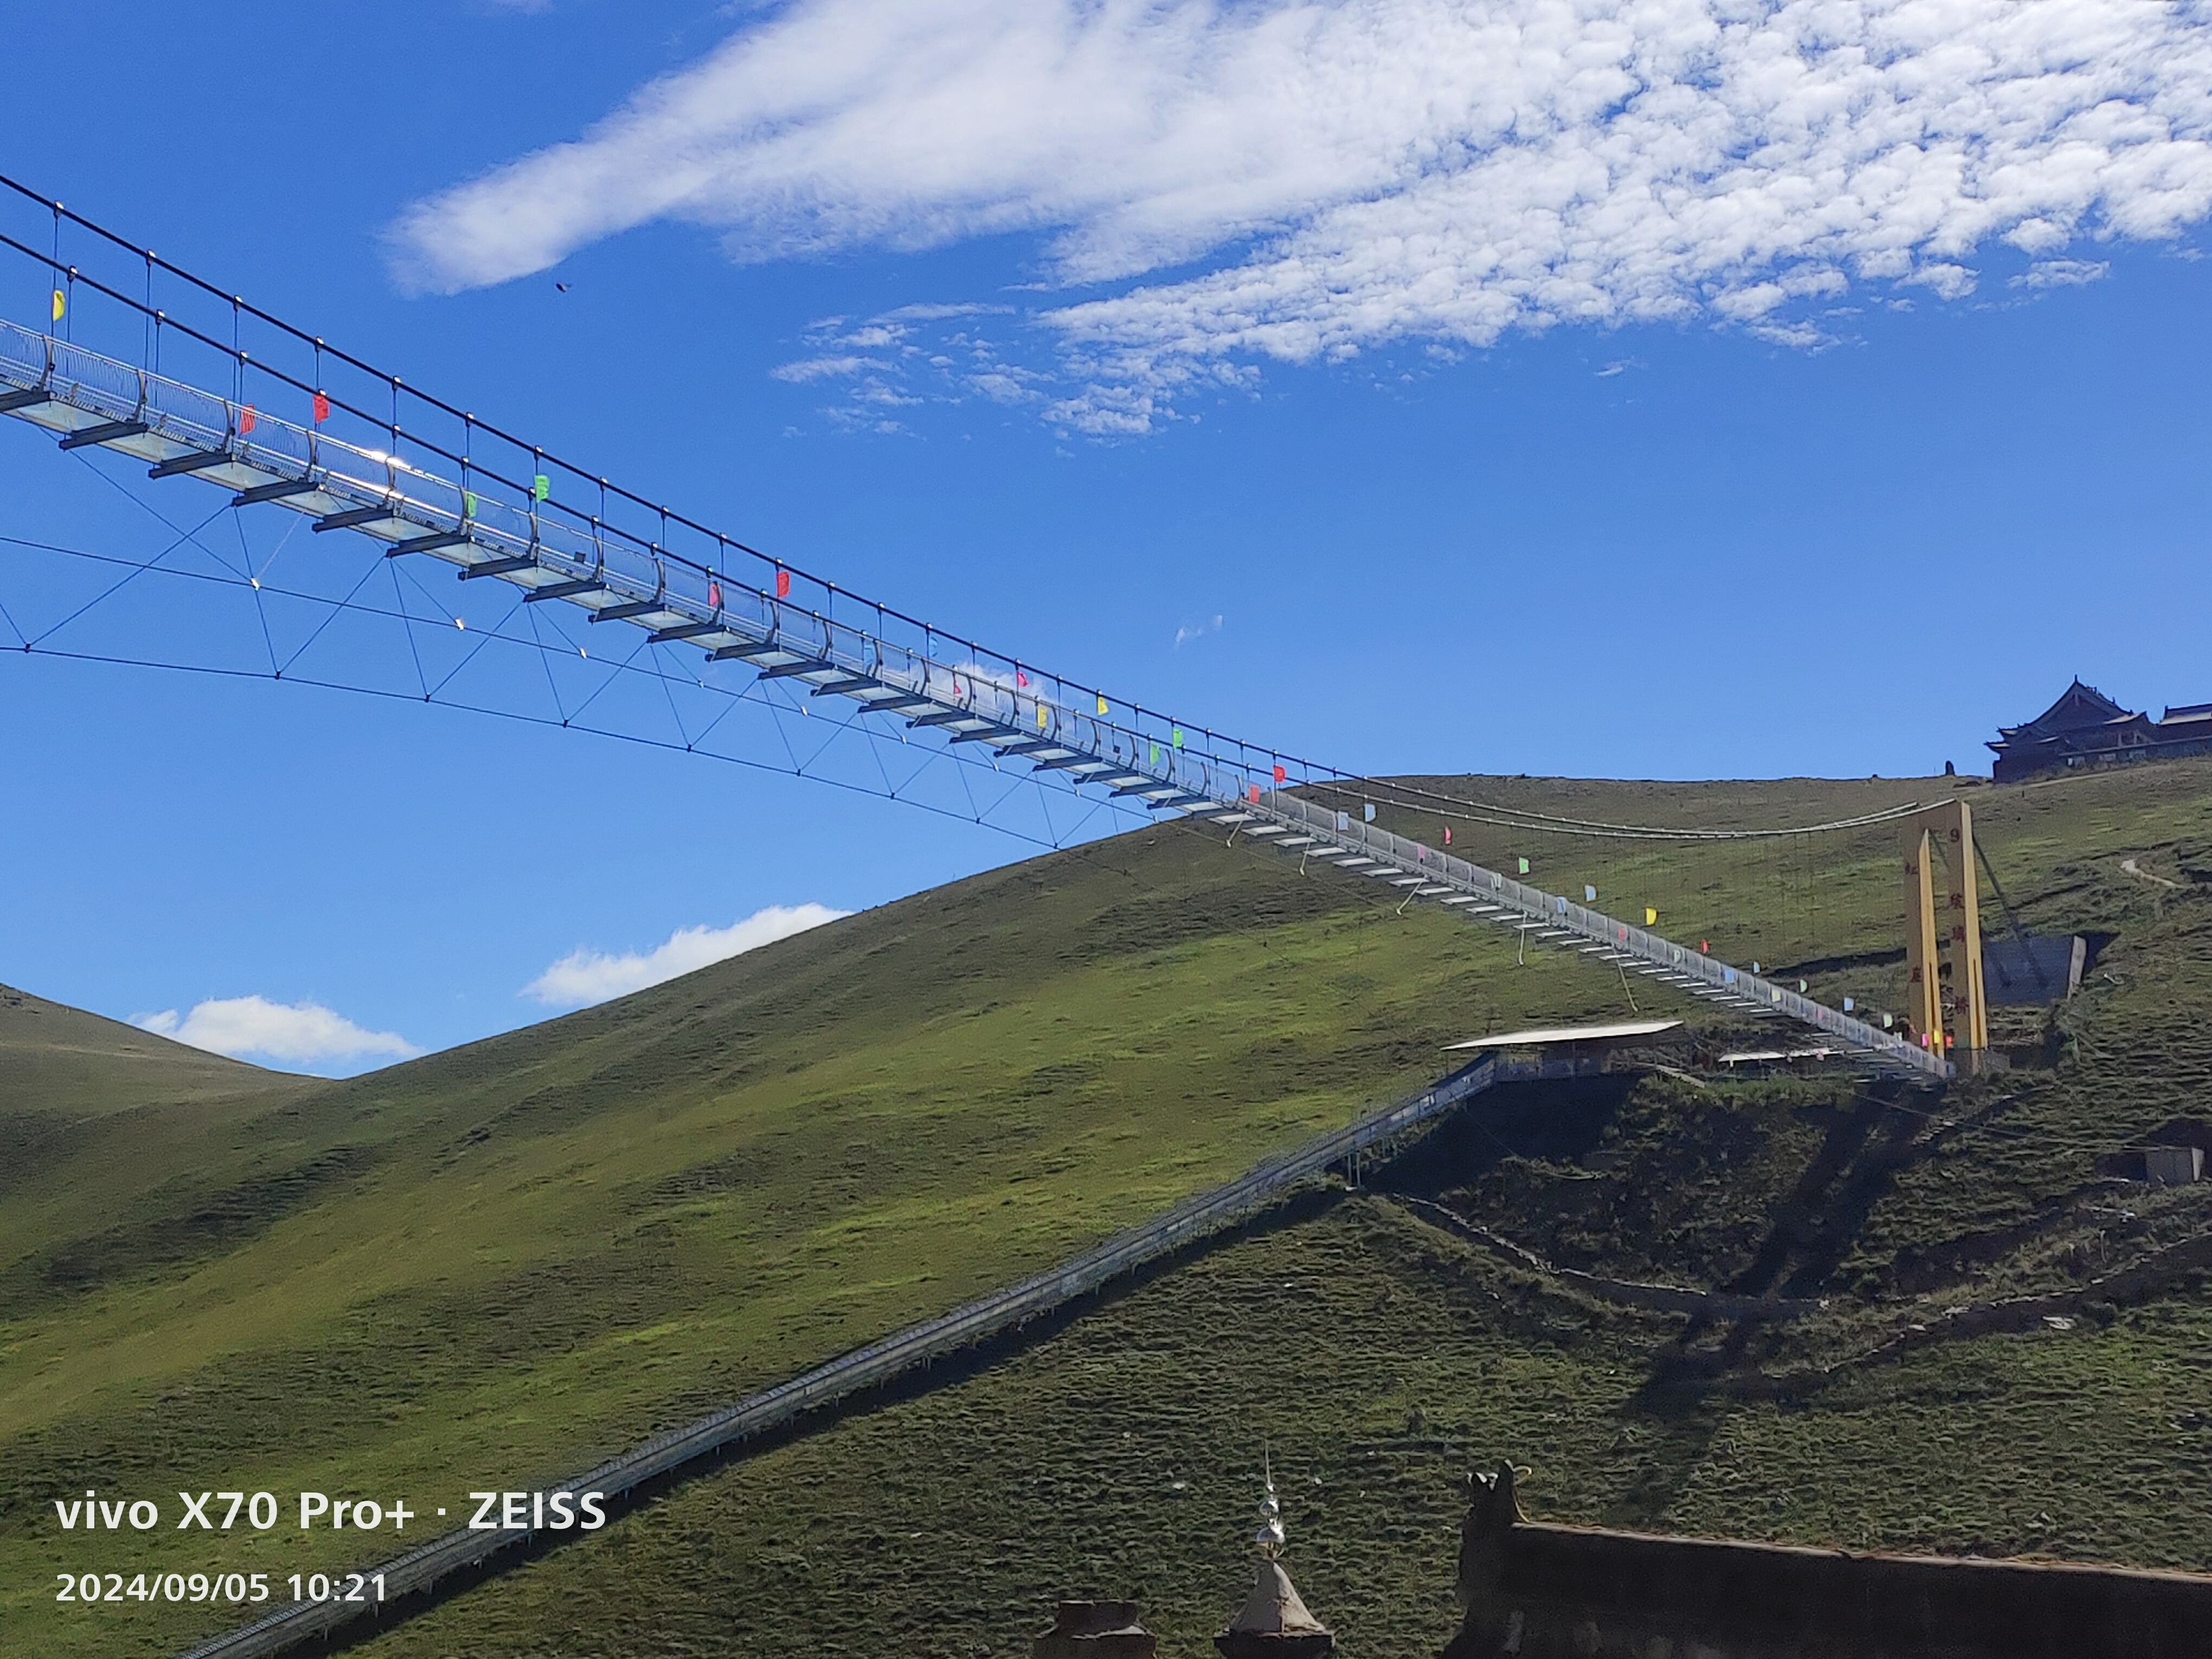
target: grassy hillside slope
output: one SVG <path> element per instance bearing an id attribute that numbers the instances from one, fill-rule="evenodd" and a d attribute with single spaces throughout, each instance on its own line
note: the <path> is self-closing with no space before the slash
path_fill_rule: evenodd
<path id="1" fill-rule="evenodd" d="M 46 1652 L 151 1653 L 223 1620 L 210 1609 L 127 1607 L 56 1624 L 48 1574 L 105 1563 L 186 1570 L 305 1564 L 295 1540 L 148 1533 L 125 1549 L 58 1533 L 50 1505 L 85 1491 L 161 1498 L 185 1487 L 376 1494 L 465 1515 L 467 1491 L 550 1479 L 708 1407 L 1036 1267 L 1427 1077 L 1468 1014 L 1460 969 L 1478 942 L 1437 914 L 1395 917 L 1379 896 L 1344 882 L 1306 881 L 1202 836 L 1166 830 L 1109 848 L 1037 861 L 859 916 L 607 1007 L 210 1121 L 198 1147 L 167 1144 L 149 1165 L 133 1125 L 80 1135 L 0 1198 L 0 1236 L 10 1260 L 0 1285 L 0 1645 L 32 1629 Z M 1497 979 L 1503 1011 L 1611 1008 L 1618 993 L 1563 958 Z M 240 1222 L 176 1247 L 180 1224 L 214 1211 Z M 42 1196 L 90 1192 L 101 1199 L 59 1216 Z"/>
<path id="2" fill-rule="evenodd" d="M 191 1048 L 132 1026 L 0 985 L 0 1119 L 11 1120 L 40 1115 L 74 1117 L 152 1105 L 198 1102 L 285 1087 L 297 1079 Z"/>
<path id="3" fill-rule="evenodd" d="M 1249 1586 L 1246 1548 L 1265 1440 L 1283 1497 L 1293 1577 L 1348 1656 L 1420 1659 L 1440 1650 L 1458 1621 L 1451 1595 L 1467 1470 L 1508 1455 L 1534 1469 L 1523 1501 L 1542 1517 L 1861 1547 L 2048 1553 L 2212 1566 L 2212 1524 L 2201 1501 L 2212 1460 L 2203 1419 L 2212 1299 L 2204 1291 L 2120 1315 L 2109 1328 L 1980 1338 L 1853 1377 L 1793 1406 L 1656 1398 L 1648 1382 L 1673 1322 L 1610 1310 L 1546 1289 L 1377 1199 L 1359 1197 L 1320 1220 L 1249 1239 L 1145 1287 L 981 1376 L 840 1425 L 700 1481 L 617 1523 L 603 1540 L 554 1553 L 363 1646 L 363 1659 L 629 1659 L 641 1654 L 750 1659 L 799 1652 L 839 1659 L 895 1650 L 938 1659 L 1023 1655 L 1061 1595 L 1135 1598 L 1167 1654 L 1205 1652 Z"/>
<path id="4" fill-rule="evenodd" d="M 2153 1191 L 2099 1176 L 2098 1157 L 2179 1115 L 2212 1119 L 2212 811 L 2198 775 L 2088 781 L 1990 802 L 2009 891 L 2036 915 L 2118 928 L 2096 975 L 2051 1025 L 2046 1061 L 1930 1100 L 1818 1079 L 1501 1091 L 1320 1217 L 1281 1222 L 1109 1302 L 1035 1347 L 955 1386 L 848 1420 L 685 1488 L 587 1547 L 556 1552 L 368 1645 L 375 1659 L 608 1659 L 643 1650 L 687 1655 L 1019 1655 L 1062 1595 L 1135 1597 L 1168 1651 L 1198 1652 L 1242 1599 L 1244 1538 L 1265 1439 L 1284 1491 L 1297 1581 L 1352 1655 L 1435 1653 L 1451 1633 L 1457 1526 L 1466 1471 L 1507 1455 L 1534 1468 L 1530 1507 L 1551 1518 L 1853 1547 L 2014 1554 L 2212 1570 L 2212 1186 Z M 1774 1324 L 1644 1312 L 1441 1224 L 1455 1214 L 1564 1267 L 1683 1287 L 1797 1298 L 1803 1316 Z M 2179 884 L 2165 887 L 2118 869 L 2122 856 Z"/>
<path id="5" fill-rule="evenodd" d="M 0 1647 L 28 1632 L 42 1652 L 150 1653 L 227 1621 L 218 1610 L 130 1606 L 58 1617 L 40 1575 L 107 1565 L 293 1571 L 308 1560 L 294 1540 L 133 1534 L 128 1548 L 60 1534 L 41 1511 L 89 1485 L 134 1498 L 215 1486 L 401 1497 L 424 1511 L 476 1487 L 526 1486 L 1034 1267 L 1443 1069 L 1443 1042 L 1490 1029 L 1626 1012 L 1631 991 L 1613 975 L 1548 953 L 1519 965 L 1497 939 L 1343 877 L 1224 847 L 1218 834 L 1167 827 L 924 894 L 598 1010 L 340 1085 L 288 1085 L 258 1109 L 210 1110 L 201 1138 L 131 1177 L 131 1132 L 93 1129 L 36 1156 L 32 1180 L 0 1192 Z M 1527 847 L 1540 881 L 1599 886 L 1601 903 L 1661 908 L 1662 928 L 1876 1003 L 1899 1000 L 1894 830 L 1745 847 L 1533 838 L 1460 820 L 1454 849 L 1502 861 Z M 1999 872 L 2031 925 L 2104 927 L 2146 936 L 2191 915 L 2211 831 L 2202 766 L 1973 794 Z M 1650 822 L 1811 821 L 1942 793 L 1942 781 L 1654 787 L 1460 780 L 1441 787 L 1576 816 Z M 1179 1327 L 1150 1339 L 1162 1361 L 1143 1409 L 1176 1413 L 1181 1349 L 1209 1334 Z M 478 1593 L 463 1606 L 507 1607 L 519 1585 L 614 1558 L 594 1544 Z M 1010 1463 L 966 1462 L 915 1462 L 908 1483 L 956 1480 L 1003 1496 Z M 1804 1166 L 1806 1127 L 1783 1119 L 1764 1163 L 1785 1193 Z M 1064 1580 L 1060 1565 L 1006 1545 L 989 1569 Z M 1894 1226 L 1923 1240 L 1966 1212 L 1915 1219 L 1901 1180 Z M 2042 1201 L 2002 1182 L 1972 1201 L 1991 1217 Z M 808 1486 L 776 1498 L 799 1521 L 836 1494 Z M 22 1193 L 103 1194 L 61 1217 Z M 1541 1186 L 1547 1174 L 1498 1166 L 1467 1179 Z M 1432 817 L 1384 808 L 1384 822 L 1438 839 Z M 320 1565 L 381 1553 L 364 1540 L 314 1553 Z M 227 1222 L 178 1244 L 179 1222 L 211 1211 Z M 2122 856 L 2183 885 L 2171 889 L 2118 872 Z M 1591 1245 L 1669 1257 L 1667 1238 Z M 2123 1046 L 2154 1012 L 2124 1013 Z M 1541 1357 L 1511 1329 L 1501 1350 Z"/>

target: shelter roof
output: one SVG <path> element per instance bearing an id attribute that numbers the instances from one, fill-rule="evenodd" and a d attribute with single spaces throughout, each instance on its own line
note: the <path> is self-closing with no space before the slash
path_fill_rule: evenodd
<path id="1" fill-rule="evenodd" d="M 1682 1022 L 1677 1018 L 1553 1028 L 1535 1028 L 1447 1044 L 1448 1050 L 1458 1050 L 1550 1046 L 1597 1042 L 1615 1042 L 1650 1036 L 1680 1027 Z"/>

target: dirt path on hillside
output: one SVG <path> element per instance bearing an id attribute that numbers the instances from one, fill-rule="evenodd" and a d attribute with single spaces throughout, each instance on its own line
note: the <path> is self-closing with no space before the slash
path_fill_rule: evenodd
<path id="1" fill-rule="evenodd" d="M 2170 890 L 2181 890 L 2185 884 L 2140 869 L 2137 860 L 2132 857 L 2122 860 L 2119 866 L 2123 872 L 2144 882 L 2157 884 Z"/>

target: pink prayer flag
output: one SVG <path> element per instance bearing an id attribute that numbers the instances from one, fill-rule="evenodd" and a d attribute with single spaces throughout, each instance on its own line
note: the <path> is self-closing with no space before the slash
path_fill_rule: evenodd
<path id="1" fill-rule="evenodd" d="M 775 591 L 778 598 L 787 598 L 790 592 L 791 580 L 790 573 L 786 569 L 779 568 L 776 573 Z"/>
<path id="2" fill-rule="evenodd" d="M 722 605 L 722 595 L 718 581 L 710 580 L 708 592 L 708 597 L 710 606 L 719 611 Z"/>

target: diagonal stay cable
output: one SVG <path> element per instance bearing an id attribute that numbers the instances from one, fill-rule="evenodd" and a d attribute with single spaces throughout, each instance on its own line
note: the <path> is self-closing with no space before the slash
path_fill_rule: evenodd
<path id="1" fill-rule="evenodd" d="M 153 560 L 134 569 L 108 587 L 27 641 L 28 646 L 38 644 L 83 616 L 137 580 L 139 576 L 156 569 L 169 555 L 193 538 L 190 533 L 181 535 Z M 227 507 L 217 507 L 201 525 L 202 529 Z"/>
<path id="2" fill-rule="evenodd" d="M 541 623 L 532 609 L 526 605 L 525 612 L 531 627 L 534 641 L 538 644 L 539 660 L 556 712 L 566 722 L 567 712 L 558 684 L 553 672 L 550 653 L 543 644 Z"/>
<path id="3" fill-rule="evenodd" d="M 72 452 L 74 459 L 85 471 L 179 538 L 179 544 L 188 541 L 216 563 L 242 579 L 248 578 L 248 571 L 243 567 L 232 565 L 227 558 L 198 538 L 219 514 L 230 508 L 228 502 L 214 510 L 194 530 L 187 531 L 139 494 L 133 493 L 81 452 Z"/>
<path id="4" fill-rule="evenodd" d="M 365 568 L 361 576 L 343 599 L 336 601 L 319 600 L 330 606 L 329 612 L 283 663 L 279 671 L 277 678 L 290 670 L 340 615 L 354 611 L 368 609 L 352 603 L 377 573 L 379 564 L 372 563 Z"/>
<path id="5" fill-rule="evenodd" d="M 259 581 L 257 577 L 249 577 L 256 615 L 272 672 L 278 670 L 279 665 Z M 252 567 L 252 556 L 246 539 L 243 514 L 233 502 L 231 521 L 239 543 L 242 567 L 250 571 Z"/>
<path id="6" fill-rule="evenodd" d="M 404 591 L 400 587 L 400 578 L 397 561 L 386 561 L 387 568 L 392 571 L 395 600 L 399 608 L 398 613 L 422 692 L 422 701 L 428 702 L 431 698 L 414 632 L 414 619 L 406 608 Z"/>
<path id="7" fill-rule="evenodd" d="M 605 664 L 608 672 L 599 686 L 588 696 L 570 717 L 579 716 L 587 708 L 631 666 L 638 654 L 644 650 L 649 636 L 640 634 L 628 657 Z"/>
<path id="8" fill-rule="evenodd" d="M 677 705 L 670 677 L 659 670 L 658 661 L 651 671 L 659 684 L 665 702 L 678 734 L 684 740 L 684 746 L 688 753 L 694 748 L 694 743 L 686 727 L 681 713 Z"/>
<path id="9" fill-rule="evenodd" d="M 851 724 L 861 712 L 856 706 L 843 711 L 843 719 L 827 721 L 832 728 L 829 734 L 809 757 L 806 765 L 810 768 L 825 754 L 834 744 L 851 728 Z M 802 711 L 811 714 L 811 711 L 805 710 L 802 705 Z"/>
<path id="10" fill-rule="evenodd" d="M 271 549 L 267 557 L 253 573 L 253 578 L 258 582 L 264 579 L 277 560 L 284 552 L 301 525 L 308 521 L 303 517 L 295 517 Z"/>
<path id="11" fill-rule="evenodd" d="M 988 808 L 980 805 L 965 783 L 969 773 L 988 769 L 995 773 L 1002 769 L 995 763 L 950 749 L 924 747 L 921 762 L 896 793 L 884 795 L 964 821 L 981 822 L 1004 804 L 1005 796 Z M 396 592 L 397 608 L 367 603 L 356 597 L 386 560 L 380 556 L 373 561 L 344 597 L 264 583 L 263 587 L 273 596 L 323 607 L 329 612 L 317 629 L 317 635 L 340 614 L 354 614 L 399 623 L 410 637 L 410 654 L 417 665 L 419 691 L 412 700 L 437 701 L 448 706 L 472 707 L 435 697 L 421 671 L 419 654 L 414 651 L 413 628 L 434 625 L 418 617 L 406 605 L 404 592 Z M 0 533 L 0 543 L 121 569 L 133 575 L 151 574 L 178 580 L 237 590 L 248 590 L 252 580 L 232 574 L 227 565 L 219 572 L 162 565 L 153 560 L 130 558 L 33 538 Z M 939 761 L 951 761 L 969 799 L 969 814 L 949 813 L 902 793 Z M 789 706 L 777 697 L 778 686 L 763 687 L 757 676 L 738 689 L 686 678 L 685 684 L 728 701 L 732 711 L 738 703 L 750 703 L 775 716 L 780 736 L 784 729 L 782 716 L 790 712 Z M 559 647 L 548 647 L 541 637 L 505 632 L 503 626 L 477 630 L 479 641 L 495 640 L 537 653 L 542 664 L 574 650 L 580 659 L 590 660 L 582 647 L 574 645 L 556 616 L 544 621 L 564 642 Z M 377 695 L 391 695 L 375 688 L 300 677 L 295 672 L 299 656 L 315 638 L 313 635 L 277 672 L 210 667 L 209 672 L 230 677 L 260 678 L 321 685 L 328 689 L 351 689 Z M 902 749 L 912 747 L 904 735 L 875 730 L 857 718 L 863 711 L 857 708 L 848 710 L 831 738 L 848 732 L 865 738 L 874 748 L 895 743 Z M 137 657 L 118 653 L 66 653 L 46 649 L 39 653 L 186 672 L 191 665 L 161 658 Z M 665 674 L 664 670 L 626 660 L 606 664 L 607 678 L 586 701 L 586 705 L 625 673 Z M 1154 822 L 1149 813 L 1109 801 L 1112 814 L 1137 824 Z M 798 756 L 786 743 L 792 763 L 791 768 L 767 766 L 763 769 L 819 778 L 824 775 L 799 771 Z M 762 765 L 746 757 L 721 751 L 702 751 L 747 765 Z M 648 637 L 640 634 L 629 656 L 634 659 L 644 650 Z M 574 722 L 584 708 L 580 706 L 551 724 Z M 607 729 L 578 722 L 578 729 L 605 732 Z M 446 626 L 441 618 L 434 625 Z"/>
<path id="12" fill-rule="evenodd" d="M 33 647 L 27 653 L 51 659 L 221 678 L 276 682 L 268 670 L 203 665 L 100 653 Z M 441 698 L 432 706 L 550 729 L 566 729 L 671 753 L 685 753 L 678 745 L 634 732 L 553 720 L 520 711 Z M 415 706 L 425 701 L 416 695 L 353 684 L 293 675 L 282 683 Z M 972 823 L 1049 851 L 1050 842 L 1012 827 L 976 818 L 909 797 L 899 804 L 958 823 Z M 741 756 L 713 750 L 692 750 L 695 754 L 750 770 L 781 776 L 793 775 L 787 769 Z M 878 791 L 827 775 L 816 775 L 807 781 L 872 799 L 886 799 Z"/>
<path id="13" fill-rule="evenodd" d="M 434 697 L 471 665 L 478 655 L 498 638 L 496 632 L 483 631 L 478 634 L 477 641 L 464 656 L 430 690 Z M 503 628 L 524 605 L 525 595 L 518 591 L 506 616 L 501 618 L 498 626 Z"/>

